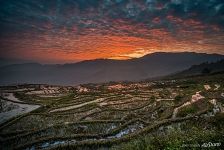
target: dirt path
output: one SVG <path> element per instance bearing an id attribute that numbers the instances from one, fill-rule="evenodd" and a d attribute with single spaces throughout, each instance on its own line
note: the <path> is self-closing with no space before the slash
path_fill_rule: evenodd
<path id="1" fill-rule="evenodd" d="M 97 103 L 102 102 L 106 99 L 104 98 L 101 98 L 91 101 L 76 105 L 65 107 L 57 109 L 55 109 L 49 112 L 57 112 L 64 111 L 72 109 L 74 109 L 87 105 L 93 103 Z"/>
<path id="2" fill-rule="evenodd" d="M 174 101 L 174 99 L 172 98 L 168 99 L 156 99 L 156 101 Z"/>

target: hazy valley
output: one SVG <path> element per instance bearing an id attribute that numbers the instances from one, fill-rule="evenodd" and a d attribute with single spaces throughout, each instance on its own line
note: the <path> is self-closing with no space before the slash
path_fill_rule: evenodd
<path id="1" fill-rule="evenodd" d="M 224 55 L 212 54 L 201 53 L 187 52 L 169 53 L 161 52 L 146 55 L 142 57 L 133 59 L 125 60 L 119 60 L 103 59 L 89 60 L 71 64 L 51 65 L 43 65 L 36 63 L 13 64 L 0 67 L 0 85 L 5 85 L 23 83 L 45 84 L 58 85 L 75 85 L 87 83 L 100 83 L 114 81 L 138 81 L 150 78 L 160 77 L 179 72 L 189 68 L 193 65 L 198 65 L 205 62 L 215 62 L 224 59 Z"/>

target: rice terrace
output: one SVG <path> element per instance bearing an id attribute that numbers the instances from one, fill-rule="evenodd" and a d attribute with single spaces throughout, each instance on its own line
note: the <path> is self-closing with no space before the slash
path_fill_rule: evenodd
<path id="1" fill-rule="evenodd" d="M 208 147 L 216 149 L 223 143 L 224 99 L 224 74 L 215 74 L 209 75 L 184 78 L 136 82 L 113 82 L 98 84 L 85 84 L 73 87 L 69 86 L 36 85 L 28 84 L 14 86 L 1 87 L 1 135 L 2 149 L 92 149 L 147 149 L 162 149 L 169 148 L 174 149 L 189 144 L 200 145 L 194 148 Z M 12 113 L 9 118 L 4 118 L 4 113 Z M 213 147 L 207 143 L 212 141 Z M 172 141 L 168 140 L 172 137 Z"/>
<path id="2" fill-rule="evenodd" d="M 0 0 L 0 150 L 224 150 L 224 0 Z"/>

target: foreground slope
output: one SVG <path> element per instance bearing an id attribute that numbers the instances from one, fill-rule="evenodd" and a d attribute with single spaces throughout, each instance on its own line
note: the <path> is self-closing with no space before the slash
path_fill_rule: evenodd
<path id="1" fill-rule="evenodd" d="M 34 111 L 10 119 L 6 122 L 0 125 L 0 136 L 2 149 L 81 149 L 143 149 L 180 149 L 187 144 L 186 149 L 191 149 L 191 144 L 196 144 L 199 150 L 209 142 L 215 143 L 214 149 L 221 149 L 223 145 L 223 138 L 224 130 L 223 126 L 224 114 L 224 74 L 216 74 L 214 75 L 200 76 L 183 79 L 160 80 L 148 82 L 145 81 L 132 83 L 128 82 L 96 84 L 87 84 L 75 87 L 67 86 L 33 85 L 22 85 L 1 87 L 1 102 L 13 100 L 7 93 L 13 93 L 15 97 L 13 99 L 42 106 Z M 1 108 L 1 112 L 9 111 L 16 108 L 5 106 Z"/>

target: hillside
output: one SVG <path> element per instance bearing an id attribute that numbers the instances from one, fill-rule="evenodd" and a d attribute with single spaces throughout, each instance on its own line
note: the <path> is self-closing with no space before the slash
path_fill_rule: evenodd
<path id="1" fill-rule="evenodd" d="M 142 82 L 117 82 L 102 84 L 89 84 L 77 86 L 62 86 L 27 84 L 21 85 L 0 87 L 0 128 L 1 150 L 8 150 L 21 149 L 56 150 L 137 150 L 150 150 L 165 149 L 176 150 L 183 149 L 183 145 L 188 149 L 193 149 L 189 146 L 195 145 L 201 149 L 210 149 L 223 150 L 224 120 L 224 74 L 212 74 L 214 75 L 197 76 L 181 79 L 158 80 Z M 207 147 L 213 143 L 213 147 Z"/>
<path id="2" fill-rule="evenodd" d="M 198 65 L 194 65 L 190 67 L 190 68 L 183 71 L 174 75 L 175 76 L 188 76 L 201 75 L 212 74 L 220 72 L 224 72 L 224 59 L 221 60 L 216 62 L 205 62 Z"/>
<path id="3" fill-rule="evenodd" d="M 203 62 L 213 62 L 224 58 L 224 56 L 216 54 L 195 53 L 191 52 L 173 53 L 158 52 L 146 55 L 140 58 L 133 59 L 127 60 L 119 60 L 101 59 L 84 61 L 76 63 L 71 64 L 57 65 L 45 65 L 34 63 L 17 64 L 0 67 L 0 77 L 1 79 L 0 84 L 4 85 L 22 83 L 44 83 L 48 84 L 69 85 L 74 85 L 86 83 L 96 83 L 112 81 L 133 81 L 156 77 L 163 76 L 183 70 L 189 68 L 190 66 L 199 64 Z"/>

